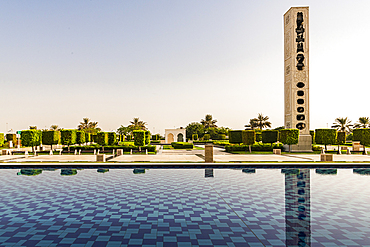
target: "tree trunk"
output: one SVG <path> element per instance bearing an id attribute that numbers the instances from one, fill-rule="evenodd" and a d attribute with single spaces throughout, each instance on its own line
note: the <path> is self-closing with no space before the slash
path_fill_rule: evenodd
<path id="1" fill-rule="evenodd" d="M 249 151 L 251 154 L 251 145 L 249 145 Z"/>
<path id="2" fill-rule="evenodd" d="M 340 145 L 339 143 L 338 146 L 338 154 L 341 154 Z"/>
<path id="3" fill-rule="evenodd" d="M 289 153 L 291 153 L 291 145 L 289 143 Z"/>
<path id="4" fill-rule="evenodd" d="M 327 145 L 325 143 L 325 153 L 327 150 Z"/>
<path id="5" fill-rule="evenodd" d="M 364 152 L 363 150 L 363 155 L 367 155 L 366 150 L 365 144 L 364 146 L 363 144 L 363 148 Z"/>

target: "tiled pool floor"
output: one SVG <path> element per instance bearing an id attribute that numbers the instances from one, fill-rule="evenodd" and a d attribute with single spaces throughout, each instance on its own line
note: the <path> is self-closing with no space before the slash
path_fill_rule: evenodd
<path id="1" fill-rule="evenodd" d="M 370 183 L 370 176 L 356 174 L 350 169 L 339 170 L 333 175 L 323 175 L 307 169 L 283 171 L 279 169 L 177 169 L 111 169 L 106 172 L 89 169 L 81 170 L 61 170 L 37 171 L 9 169 L 0 171 L 0 246 L 7 246 L 257 246 L 328 246 L 370 246 L 370 197 L 368 190 Z M 25 174 L 31 175 L 41 173 L 34 176 L 20 175 Z"/>

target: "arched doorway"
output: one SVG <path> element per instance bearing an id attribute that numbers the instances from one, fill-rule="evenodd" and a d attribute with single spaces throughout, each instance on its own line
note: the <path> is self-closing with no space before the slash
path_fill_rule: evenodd
<path id="1" fill-rule="evenodd" d="M 181 134 L 180 132 L 177 136 L 177 141 L 179 142 L 183 142 L 184 141 L 183 136 L 182 132 Z"/>
<path id="2" fill-rule="evenodd" d="M 168 134 L 167 138 L 168 136 L 167 140 L 168 138 L 168 143 L 170 143 L 174 142 L 174 136 L 172 133 Z"/>

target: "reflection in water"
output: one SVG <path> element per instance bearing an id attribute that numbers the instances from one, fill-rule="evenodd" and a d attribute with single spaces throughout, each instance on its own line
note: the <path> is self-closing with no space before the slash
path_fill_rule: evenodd
<path id="1" fill-rule="evenodd" d="M 21 169 L 20 172 L 17 173 L 17 175 L 35 176 L 40 174 L 42 173 L 42 169 Z"/>
<path id="2" fill-rule="evenodd" d="M 77 173 L 77 169 L 61 169 L 61 171 L 60 175 L 65 176 L 69 176 L 76 175 Z"/>
<path id="3" fill-rule="evenodd" d="M 214 169 L 205 169 L 205 178 L 209 178 L 212 177 L 213 178 L 214 177 L 213 170 Z"/>
<path id="4" fill-rule="evenodd" d="M 256 173 L 255 169 L 242 169 L 242 172 L 245 173 Z"/>
<path id="5" fill-rule="evenodd" d="M 316 173 L 318 174 L 327 175 L 336 175 L 337 173 L 337 169 L 316 169 Z"/>
<path id="6" fill-rule="evenodd" d="M 109 172 L 109 169 L 97 169 L 97 172 L 100 173 L 104 173 Z"/>
<path id="7" fill-rule="evenodd" d="M 353 169 L 353 173 L 356 173 L 362 175 L 370 175 L 370 169 Z"/>
<path id="8" fill-rule="evenodd" d="M 145 169 L 134 169 L 133 172 L 135 174 L 144 174 L 145 173 Z"/>
<path id="9" fill-rule="evenodd" d="M 285 173 L 285 211 L 286 233 L 286 246 L 310 246 L 311 242 L 310 213 L 310 169 L 282 169 L 282 173 Z"/>

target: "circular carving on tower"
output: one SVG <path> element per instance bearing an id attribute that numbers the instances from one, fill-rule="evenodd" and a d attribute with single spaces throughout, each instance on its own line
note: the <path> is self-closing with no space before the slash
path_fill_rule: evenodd
<path id="1" fill-rule="evenodd" d="M 296 126 L 297 129 L 302 130 L 306 127 L 306 124 L 304 123 L 298 123 Z"/>

